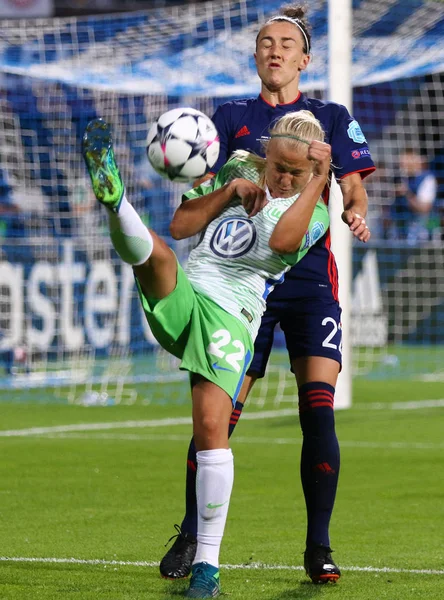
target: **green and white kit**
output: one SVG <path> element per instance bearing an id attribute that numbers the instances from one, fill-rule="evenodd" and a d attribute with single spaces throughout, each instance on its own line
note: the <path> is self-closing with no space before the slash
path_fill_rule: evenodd
<path id="1" fill-rule="evenodd" d="M 145 313 L 153 334 L 164 349 L 181 359 L 180 369 L 201 375 L 216 384 L 227 392 L 235 404 L 243 380 L 253 355 L 253 340 L 241 321 L 228 313 L 211 299 L 195 290 L 178 262 L 177 281 L 175 289 L 166 297 L 161 300 L 147 299 L 138 283 L 139 292 Z"/>
<path id="2" fill-rule="evenodd" d="M 269 239 L 277 222 L 282 215 L 299 198 L 299 194 L 289 198 L 272 198 L 268 195 L 269 203 L 256 215 L 250 218 L 238 198 L 234 198 L 217 218 L 213 220 L 203 232 L 197 245 L 190 254 L 185 271 L 191 283 L 196 290 L 212 299 L 229 313 L 241 320 L 254 340 L 256 336 L 265 307 L 266 297 L 277 284 L 281 282 L 286 271 L 300 260 L 308 251 L 325 233 L 329 226 L 329 217 L 327 208 L 321 197 L 316 206 L 307 231 L 298 251 L 291 255 L 281 256 L 273 252 L 269 246 Z M 235 178 L 244 178 L 258 184 L 260 175 L 255 165 L 247 161 L 232 157 L 213 179 L 184 194 L 184 201 L 198 197 L 216 190 Z"/>
<path id="3" fill-rule="evenodd" d="M 160 301 L 146 298 L 139 285 L 139 291 L 148 321 L 155 337 L 166 350 L 182 360 L 180 368 L 200 375 L 217 384 L 229 394 L 234 404 L 253 354 L 254 344 L 268 293 L 282 280 L 286 271 L 303 257 L 311 246 L 327 231 L 329 225 L 328 210 L 321 198 L 317 204 L 307 232 L 299 250 L 293 255 L 279 256 L 269 248 L 269 238 L 279 218 L 298 198 L 299 194 L 291 198 L 269 198 L 269 204 L 259 213 L 250 219 L 238 198 L 233 199 L 221 213 L 201 234 L 198 244 L 191 252 L 185 270 L 178 264 L 177 285 L 173 292 Z M 233 157 L 221 170 L 216 177 L 185 194 L 184 201 L 210 193 L 235 178 L 241 177 L 257 183 L 259 179 L 258 169 L 251 163 Z"/>

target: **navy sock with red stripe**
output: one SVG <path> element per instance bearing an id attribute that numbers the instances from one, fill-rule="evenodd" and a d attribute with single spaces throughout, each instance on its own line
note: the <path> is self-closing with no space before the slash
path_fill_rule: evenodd
<path id="1" fill-rule="evenodd" d="M 194 442 L 194 438 L 192 438 L 189 446 L 187 460 L 186 483 L 186 513 L 181 525 L 181 529 L 184 533 L 188 533 L 197 536 L 197 509 L 196 486 L 197 461 L 196 456 L 196 450 Z M 230 438 L 241 415 L 244 405 L 237 401 L 233 410 L 230 420 L 228 432 L 228 437 Z"/>
<path id="2" fill-rule="evenodd" d="M 334 505 L 339 474 L 340 462 L 339 446 L 335 431 L 335 424 L 333 407 L 335 388 L 325 382 L 311 382 L 300 386 L 299 391 L 299 413 L 303 439 L 300 470 L 307 511 L 307 546 L 322 544 L 326 546 L 330 546 L 329 531 L 329 525 Z"/>

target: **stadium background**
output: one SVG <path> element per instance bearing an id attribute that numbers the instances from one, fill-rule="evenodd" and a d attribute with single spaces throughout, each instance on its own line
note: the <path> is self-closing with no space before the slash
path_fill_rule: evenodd
<path id="1" fill-rule="evenodd" d="M 168 236 L 168 223 L 184 188 L 160 179 L 148 165 L 145 152 L 146 133 L 152 121 L 164 111 L 175 106 L 194 106 L 211 115 L 218 104 L 232 98 L 258 94 L 259 84 L 252 57 L 256 26 L 280 7 L 280 0 L 249 0 L 197 3 L 127 1 L 119 3 L 119 12 L 110 13 L 112 2 L 55 2 L 56 19 L 2 22 L 0 34 L 0 233 L 2 237 L 0 272 L 0 387 L 16 392 L 21 400 L 27 397 L 74 402 L 93 401 L 133 402 L 140 396 L 139 383 L 171 382 L 173 391 L 158 393 L 183 402 L 186 396 L 174 363 L 159 351 L 142 316 L 130 271 L 121 266 L 110 246 L 102 213 L 94 203 L 80 153 L 80 139 L 89 119 L 103 115 L 113 126 L 117 153 L 130 198 L 151 226 L 172 243 L 181 260 L 185 261 L 190 244 L 173 242 Z M 353 0 L 353 115 L 361 123 L 379 171 L 368 179 L 369 221 L 374 236 L 368 245 L 353 245 L 352 317 L 353 371 L 355 377 L 441 381 L 444 337 L 444 143 L 442 134 L 444 123 L 444 3 L 434 0 Z M 426 238 L 391 237 L 390 233 L 399 155 L 411 146 L 426 158 L 438 181 L 438 193 L 428 221 Z M 313 27 L 313 62 L 302 78 L 302 91 L 327 99 L 327 2 L 316 0 L 309 3 L 309 17 Z M 264 403 L 271 380 L 283 398 L 288 380 L 282 336 L 277 332 L 272 372 L 257 393 L 257 402 Z M 149 392 L 144 401 L 153 401 L 156 394 Z"/>
<path id="2" fill-rule="evenodd" d="M 185 456 L 192 429 L 187 381 L 178 379 L 174 364 L 155 349 L 135 298 L 130 270 L 122 272 L 110 246 L 101 213 L 92 200 L 80 152 L 81 132 L 90 116 L 103 115 L 113 123 L 120 161 L 139 209 L 164 233 L 182 188 L 159 181 L 147 168 L 143 145 L 149 123 L 166 108 L 188 103 L 211 113 L 216 105 L 232 95 L 256 94 L 259 86 L 251 56 L 257 23 L 278 5 L 272 1 L 173 3 L 163 0 L 54 0 L 56 19 L 0 22 L 0 169 L 1 175 L 0 344 L 0 598 L 7 600 L 178 600 L 189 583 L 161 580 L 158 565 L 184 509 Z M 443 198 L 443 2 L 428 0 L 359 0 L 353 2 L 354 112 L 367 135 L 379 170 L 368 179 L 373 240 L 367 247 L 353 246 L 353 403 L 349 410 L 335 411 L 336 428 L 341 449 L 341 473 L 330 533 L 342 577 L 337 586 L 312 586 L 302 569 L 305 534 L 305 507 L 298 469 L 301 442 L 295 384 L 282 349 L 277 345 L 268 374 L 248 404 L 231 443 L 235 457 L 235 483 L 221 553 L 221 578 L 224 597 L 235 600 L 440 600 L 444 599 L 443 504 L 443 262 L 441 213 Z M 408 144 L 427 158 L 440 185 L 425 240 L 406 239 L 406 229 L 394 240 L 390 232 L 398 159 Z M 314 26 L 314 59 L 303 85 L 310 94 L 326 96 L 327 29 L 327 0 L 310 0 L 310 17 Z M 2 0 L 0 5 L 25 11 L 51 3 L 44 0 Z M 185 260 L 188 246 L 176 247 Z M 120 9 L 111 15 L 111 3 Z"/>

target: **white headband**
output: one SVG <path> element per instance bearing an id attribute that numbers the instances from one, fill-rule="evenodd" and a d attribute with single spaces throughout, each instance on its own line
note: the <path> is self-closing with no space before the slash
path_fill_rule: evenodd
<path id="1" fill-rule="evenodd" d="M 310 46 L 307 35 L 300 23 L 298 19 L 296 19 L 283 15 L 279 15 L 269 19 L 270 20 L 266 23 L 270 23 L 276 21 L 282 20 L 287 21 L 293 24 L 298 27 L 302 34 L 304 38 L 306 47 L 307 49 L 307 54 L 311 53 L 310 52 Z"/>

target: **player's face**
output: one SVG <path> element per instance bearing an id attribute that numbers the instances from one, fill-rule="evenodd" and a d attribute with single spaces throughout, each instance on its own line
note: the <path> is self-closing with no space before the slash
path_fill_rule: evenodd
<path id="1" fill-rule="evenodd" d="M 307 67 L 310 56 L 304 53 L 304 41 L 301 31 L 292 23 L 281 21 L 265 26 L 259 33 L 255 56 L 257 71 L 262 83 L 271 91 L 279 91 L 294 82 L 298 85 L 300 72 Z"/>
<path id="2" fill-rule="evenodd" d="M 307 157 L 307 153 L 306 149 L 303 153 L 290 148 L 288 144 L 277 139 L 271 139 L 268 145 L 266 153 L 266 160 L 265 179 L 270 192 L 271 196 L 275 198 L 289 198 L 302 191 L 311 178 L 313 164 Z"/>

